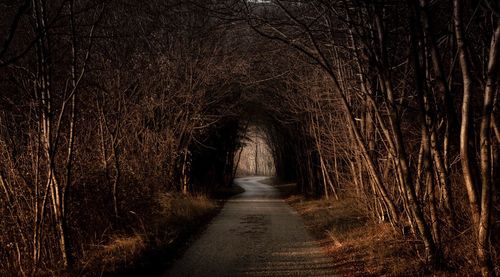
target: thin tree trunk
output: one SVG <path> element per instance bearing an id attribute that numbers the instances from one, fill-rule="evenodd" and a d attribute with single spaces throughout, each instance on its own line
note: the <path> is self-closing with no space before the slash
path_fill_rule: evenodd
<path id="1" fill-rule="evenodd" d="M 428 15 L 428 0 L 420 0 L 421 12 L 421 16 L 424 26 L 423 31 L 431 56 L 432 66 L 437 82 L 437 87 L 445 107 L 446 123 L 444 138 L 446 142 L 449 139 L 451 131 L 455 129 L 456 119 L 453 104 L 450 98 L 450 94 L 447 83 L 443 67 L 438 51 L 431 24 Z M 451 190 L 449 180 L 447 176 L 449 171 L 446 165 L 447 161 L 443 157 L 439 149 L 436 128 L 435 124 L 437 115 L 431 107 L 429 108 L 433 110 L 429 115 L 432 123 L 430 128 L 431 136 L 431 149 L 434 160 L 434 164 L 441 184 L 446 217 L 449 224 L 453 224 L 453 217 L 452 213 L 453 209 L 451 199 Z M 444 153 L 448 152 L 449 143 L 444 143 Z"/>
<path id="2" fill-rule="evenodd" d="M 480 149 L 481 171 L 481 215 L 479 220 L 477 249 L 482 276 L 489 276 L 493 271 L 490 252 L 489 251 L 489 240 L 491 220 L 492 192 L 492 167 L 491 150 L 492 146 L 491 135 L 491 117 L 493 109 L 493 102 L 494 94 L 497 88 L 497 83 L 499 74 L 497 70 L 500 40 L 500 21 L 497 21 L 497 25 L 493 34 L 488 58 L 487 77 L 487 81 L 485 90 L 481 123 L 480 130 Z"/>
<path id="3" fill-rule="evenodd" d="M 461 0 L 453 0 L 454 27 L 458 51 L 458 56 L 461 69 L 463 84 L 463 95 L 461 116 L 460 137 L 460 156 L 461 160 L 463 177 L 468 196 L 473 225 L 476 229 L 479 223 L 480 213 L 477 194 L 472 174 L 470 154 L 469 151 L 469 139 L 470 111 L 472 88 L 472 81 L 468 56 L 466 49 L 465 43 L 463 22 Z"/>

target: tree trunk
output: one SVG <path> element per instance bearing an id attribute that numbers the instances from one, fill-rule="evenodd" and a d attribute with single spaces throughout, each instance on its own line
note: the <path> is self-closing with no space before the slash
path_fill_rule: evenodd
<path id="1" fill-rule="evenodd" d="M 499 73 L 497 69 L 498 65 L 500 30 L 500 21 L 498 21 L 492 38 L 488 60 L 487 75 L 487 81 L 484 96 L 482 116 L 480 130 L 480 149 L 481 171 L 481 213 L 479 223 L 477 250 L 482 276 L 489 276 L 493 271 L 491 256 L 489 252 L 489 240 L 491 220 L 492 192 L 492 163 L 491 152 L 492 146 L 491 135 L 491 117 L 493 109 L 493 102 L 494 94 L 497 88 L 498 77 Z"/>
<path id="2" fill-rule="evenodd" d="M 463 20 L 462 11 L 461 0 L 453 0 L 454 20 L 454 27 L 458 51 L 458 56 L 460 64 L 463 82 L 463 95 L 461 116 L 460 137 L 460 156 L 461 160 L 463 177 L 468 196 L 473 225 L 476 229 L 479 223 L 480 213 L 477 194 L 475 187 L 474 180 L 472 175 L 471 162 L 469 150 L 469 140 L 470 112 L 472 86 L 472 82 L 468 55 L 466 50 L 462 18 Z"/>

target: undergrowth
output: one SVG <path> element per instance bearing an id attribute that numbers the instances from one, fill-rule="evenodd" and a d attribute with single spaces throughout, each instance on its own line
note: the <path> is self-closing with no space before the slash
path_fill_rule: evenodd
<path id="1" fill-rule="evenodd" d="M 104 242 L 91 248 L 81 260 L 80 270 L 80 274 L 89 276 L 104 275 L 110 276 L 117 275 L 127 275 L 127 271 L 143 266 L 145 266 L 140 264 L 149 260 L 148 254 L 152 251 L 165 249 L 190 233 L 201 225 L 211 215 L 213 215 L 217 208 L 217 204 L 212 200 L 204 196 L 186 196 L 178 194 L 162 193 L 155 196 L 153 203 L 151 203 L 152 209 L 151 215 L 147 218 L 141 218 L 141 227 L 130 234 L 117 234 L 109 235 L 108 239 Z"/>
<path id="2" fill-rule="evenodd" d="M 358 208 L 354 199 L 347 198 L 339 200 L 313 199 L 307 199 L 301 196 L 292 196 L 288 198 L 288 203 L 297 210 L 304 219 L 308 228 L 322 243 L 324 248 L 332 259 L 332 263 L 339 274 L 351 276 L 382 275 L 418 275 L 417 269 L 421 267 L 420 259 L 415 259 L 416 253 L 414 248 L 398 234 L 394 230 L 388 223 L 375 223 L 368 217 L 366 212 Z"/>

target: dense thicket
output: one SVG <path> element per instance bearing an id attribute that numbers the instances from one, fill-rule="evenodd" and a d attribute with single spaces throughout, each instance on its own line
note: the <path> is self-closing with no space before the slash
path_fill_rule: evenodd
<path id="1" fill-rule="evenodd" d="M 275 112 L 280 132 L 288 132 L 293 142 L 288 145 L 294 158 L 299 184 L 306 193 L 336 198 L 348 195 L 360 197 L 375 219 L 392 222 L 395 229 L 405 233 L 409 231 L 422 241 L 427 265 L 431 268 L 447 267 L 460 268 L 465 264 L 478 267 L 484 276 L 494 274 L 498 261 L 497 255 L 498 237 L 494 231 L 498 229 L 498 205 L 495 185 L 499 183 L 498 89 L 500 36 L 499 7 L 496 1 L 421 1 L 274 1 L 265 5 L 246 5 L 247 19 L 252 29 L 262 36 L 295 49 L 309 64 L 288 62 L 283 85 L 274 96 L 281 105 L 271 104 L 268 109 Z M 281 136 L 271 137 L 278 156 L 283 153 Z"/>
<path id="2" fill-rule="evenodd" d="M 209 17 L 204 9 L 174 1 L 55 1 L 36 0 L 1 2 L 0 99 L 0 231 L 0 275 L 16 272 L 22 275 L 79 266 L 78 261 L 91 247 L 114 235 L 135 232 L 149 219 L 154 210 L 155 200 L 160 193 L 180 191 L 186 193 L 229 184 L 232 175 L 233 157 L 237 145 L 238 125 L 235 120 L 238 76 L 242 74 L 235 46 L 230 44 L 231 36 L 219 20 Z"/>
<path id="3" fill-rule="evenodd" d="M 137 218 L 148 218 L 155 193 L 174 191 L 188 192 L 205 191 L 230 182 L 242 131 L 249 121 L 266 129 L 278 177 L 296 180 L 303 194 L 330 198 L 353 197 L 372 214 L 374 220 L 390 222 L 396 231 L 415 239 L 415 249 L 423 252 L 422 262 L 430 269 L 474 268 L 486 276 L 498 272 L 498 191 L 500 159 L 500 142 L 498 102 L 500 11 L 497 1 L 435 1 L 419 0 L 397 1 L 328 0 L 220 1 L 152 1 L 14 0 L 0 4 L 0 195 L 1 229 L 5 235 L 0 236 L 0 263 L 4 270 L 28 274 L 45 269 L 68 267 L 110 228 L 119 233 L 136 228 Z"/>

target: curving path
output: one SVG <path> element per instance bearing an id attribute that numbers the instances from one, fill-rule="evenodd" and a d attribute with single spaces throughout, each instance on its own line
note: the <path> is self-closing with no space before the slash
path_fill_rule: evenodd
<path id="1" fill-rule="evenodd" d="M 218 216 L 214 218 L 200 238 L 191 245 L 180 259 L 176 261 L 164 276 L 208 276 L 212 277 L 227 276 L 333 276 L 333 266 L 330 259 L 324 254 L 316 241 L 308 234 L 301 219 L 280 197 L 278 192 L 274 187 L 259 182 L 267 177 L 249 177 L 236 179 L 236 183 L 246 191 L 228 200 Z"/>

